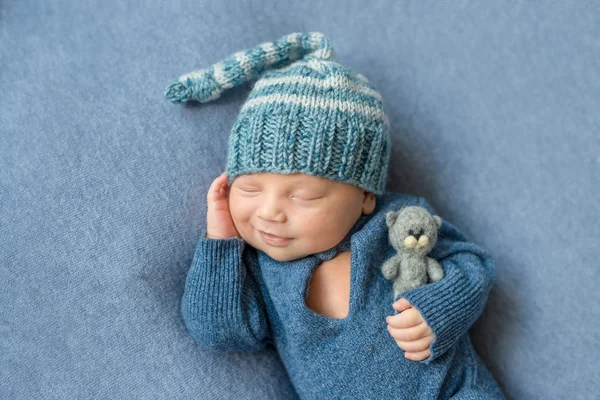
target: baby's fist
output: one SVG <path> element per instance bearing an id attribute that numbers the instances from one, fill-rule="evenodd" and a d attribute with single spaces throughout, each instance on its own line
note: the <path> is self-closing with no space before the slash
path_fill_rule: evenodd
<path id="1" fill-rule="evenodd" d="M 401 298 L 393 304 L 394 309 L 401 313 L 386 317 L 387 327 L 388 331 L 399 347 L 405 351 L 405 358 L 417 361 L 423 360 L 429 357 L 431 353 L 429 348 L 434 338 L 434 334 L 423 318 L 420 312 L 415 308 L 405 298 Z"/>

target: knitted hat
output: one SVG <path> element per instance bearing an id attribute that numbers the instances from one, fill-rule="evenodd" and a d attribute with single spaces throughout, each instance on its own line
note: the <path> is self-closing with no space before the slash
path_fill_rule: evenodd
<path id="1" fill-rule="evenodd" d="M 318 32 L 288 34 L 274 42 L 265 42 L 254 48 L 238 52 L 208 68 L 193 71 L 183 75 L 169 86 L 164 94 L 173 104 L 192 100 L 207 102 L 217 99 L 224 90 L 241 84 L 262 74 L 255 83 L 232 128 L 229 139 L 226 171 L 230 185 L 236 176 L 255 172 L 292 173 L 303 173 L 348 183 L 380 195 L 385 189 L 391 144 L 388 134 L 389 123 L 380 95 L 366 77 L 336 62 L 330 40 Z"/>

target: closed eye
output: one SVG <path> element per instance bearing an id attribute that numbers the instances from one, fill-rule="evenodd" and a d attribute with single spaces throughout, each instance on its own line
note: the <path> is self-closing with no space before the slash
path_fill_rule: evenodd
<path id="1" fill-rule="evenodd" d="M 253 194 L 260 193 L 260 190 L 256 189 L 244 188 L 239 188 L 239 187 L 235 189 L 238 189 L 240 192 L 248 194 Z"/>
<path id="2" fill-rule="evenodd" d="M 294 196 L 291 197 L 294 199 L 296 199 L 304 201 L 311 201 L 320 199 L 323 197 L 311 198 L 301 198 Z"/>

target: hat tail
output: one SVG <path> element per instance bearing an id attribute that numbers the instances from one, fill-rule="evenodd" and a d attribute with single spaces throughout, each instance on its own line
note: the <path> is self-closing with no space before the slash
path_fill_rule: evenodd
<path id="1" fill-rule="evenodd" d="M 224 90 L 239 85 L 256 77 L 264 71 L 271 68 L 277 67 L 288 61 L 293 61 L 301 58 L 309 54 L 314 58 L 334 59 L 334 52 L 329 39 L 319 32 L 298 32 L 289 34 L 273 42 L 265 42 L 254 48 L 238 52 L 213 65 L 209 68 L 192 71 L 181 76 L 166 88 L 165 97 L 173 103 L 181 103 L 191 100 L 202 102 L 208 102 L 219 97 Z"/>

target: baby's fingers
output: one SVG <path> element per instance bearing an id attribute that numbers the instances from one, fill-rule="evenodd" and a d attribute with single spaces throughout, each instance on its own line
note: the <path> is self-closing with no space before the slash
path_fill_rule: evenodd
<path id="1" fill-rule="evenodd" d="M 429 349 L 428 347 L 428 349 L 420 352 L 405 352 L 405 358 L 415 361 L 420 361 L 424 360 L 429 357 L 430 357 L 431 353 Z"/>
<path id="2" fill-rule="evenodd" d="M 424 321 L 419 312 L 413 307 L 402 312 L 398 314 L 389 316 L 386 318 L 386 322 L 395 328 L 408 328 L 419 324 Z"/>
<path id="3" fill-rule="evenodd" d="M 210 202 L 219 200 L 227 196 L 228 187 L 227 184 L 227 177 L 226 172 L 224 172 L 212 182 L 209 188 L 207 195 L 207 200 Z"/>
<path id="4" fill-rule="evenodd" d="M 429 336 L 413 341 L 403 341 L 395 340 L 398 346 L 404 350 L 410 352 L 417 352 L 424 351 L 428 349 L 433 339 Z"/>
<path id="5" fill-rule="evenodd" d="M 393 338 L 397 340 L 404 341 L 412 341 L 417 340 L 423 337 L 428 336 L 433 334 L 430 328 L 424 322 L 418 325 L 410 328 L 395 328 L 390 325 L 387 326 L 388 331 Z"/>

